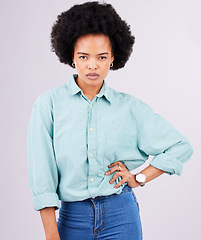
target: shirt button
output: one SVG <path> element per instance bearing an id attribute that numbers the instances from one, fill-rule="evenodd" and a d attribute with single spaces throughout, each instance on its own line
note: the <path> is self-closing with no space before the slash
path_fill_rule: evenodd
<path id="1" fill-rule="evenodd" d="M 91 177 L 91 181 L 94 181 L 93 177 L 92 179 Z"/>
<path id="2" fill-rule="evenodd" d="M 90 107 L 92 107 L 92 104 L 90 104 Z"/>
<path id="3" fill-rule="evenodd" d="M 90 154 L 91 157 L 93 157 L 93 154 Z"/>
<path id="4" fill-rule="evenodd" d="M 90 131 L 93 131 L 93 128 L 90 128 Z"/>

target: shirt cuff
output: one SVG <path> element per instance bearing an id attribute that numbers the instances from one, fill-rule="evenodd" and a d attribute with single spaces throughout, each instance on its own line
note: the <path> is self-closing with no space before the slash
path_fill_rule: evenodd
<path id="1" fill-rule="evenodd" d="M 46 207 L 55 207 L 55 210 L 58 210 L 61 206 L 58 196 L 56 193 L 44 193 L 46 194 L 42 194 L 38 196 L 35 196 L 33 199 L 33 206 L 36 211 L 38 211 Z"/>
<path id="2" fill-rule="evenodd" d="M 183 168 L 183 163 L 180 161 L 176 159 L 171 158 L 171 157 L 164 153 L 160 153 L 162 154 L 155 155 L 155 157 L 151 160 L 150 165 L 152 165 L 152 166 L 162 170 L 166 172 L 167 174 L 171 175 L 175 174 L 180 176 L 182 172 Z"/>

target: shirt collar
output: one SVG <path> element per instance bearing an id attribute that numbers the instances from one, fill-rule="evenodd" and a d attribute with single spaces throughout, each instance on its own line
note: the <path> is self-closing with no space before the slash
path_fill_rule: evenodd
<path id="1" fill-rule="evenodd" d="M 80 92 L 83 93 L 81 89 L 77 84 L 75 80 L 78 76 L 78 74 L 72 74 L 72 76 L 68 79 L 67 84 L 67 88 L 70 94 L 73 95 L 74 95 Z M 111 102 L 111 98 L 109 86 L 107 84 L 105 80 L 103 80 L 103 84 L 99 92 L 96 96 L 98 97 L 102 97 L 104 95 L 109 102 Z"/>

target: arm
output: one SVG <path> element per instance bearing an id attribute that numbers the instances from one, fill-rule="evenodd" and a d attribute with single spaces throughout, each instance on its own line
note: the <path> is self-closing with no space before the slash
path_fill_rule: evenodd
<path id="1" fill-rule="evenodd" d="M 29 184 L 34 197 L 33 200 L 33 205 L 34 209 L 38 211 L 46 207 L 56 207 L 55 211 L 60 208 L 60 204 L 59 199 L 57 192 L 58 182 L 59 181 L 58 170 L 55 155 L 53 140 L 53 112 L 50 100 L 42 97 L 42 99 L 38 98 L 33 107 L 29 124 L 27 144 L 28 156 L 29 183 Z"/>
<path id="2" fill-rule="evenodd" d="M 146 176 L 146 180 L 145 183 L 146 183 L 158 177 L 164 173 L 166 172 L 162 170 L 161 170 L 150 165 L 149 166 L 142 170 L 141 173 L 145 175 Z M 129 171 L 129 177 L 127 181 L 128 185 L 132 188 L 135 188 L 140 186 L 140 183 L 135 180 L 135 175 L 133 174 Z"/>
<path id="3" fill-rule="evenodd" d="M 141 173 L 145 175 L 146 177 L 146 181 L 145 181 L 146 183 L 158 177 L 164 173 L 166 172 L 162 170 L 161 170 L 150 165 L 149 166 L 142 170 Z"/>
<path id="4" fill-rule="evenodd" d="M 166 173 L 170 175 L 174 174 L 181 175 L 183 164 L 184 163 L 189 160 L 193 152 L 193 148 L 187 138 L 184 136 L 176 129 L 166 120 L 161 116 L 155 113 L 149 105 L 139 101 L 136 102 L 138 103 L 134 105 L 132 109 L 136 120 L 137 130 L 137 146 L 139 151 L 148 159 L 149 155 L 154 156 L 149 166 L 141 171 L 146 177 L 146 183 L 163 174 Z M 135 180 L 135 176 L 130 171 L 133 169 L 129 169 L 124 162 L 127 160 L 125 160 L 120 164 L 121 160 L 111 164 L 107 167 L 112 167 L 116 165 L 122 165 L 123 171 L 114 175 L 110 182 L 111 184 L 117 179 L 118 175 L 124 178 L 116 184 L 115 187 L 116 188 L 126 181 L 131 188 L 135 188 L 141 185 Z M 107 175 L 112 173 L 116 170 L 116 166 L 115 169 L 107 171 L 105 174 Z"/>
<path id="5" fill-rule="evenodd" d="M 40 213 L 43 224 L 44 229 L 46 237 L 46 240 L 60 240 L 60 238 L 57 226 L 55 212 L 55 207 L 47 207 L 42 209 L 41 208 Z"/>
<path id="6" fill-rule="evenodd" d="M 170 175 L 176 174 L 177 175 L 181 175 L 184 163 L 189 160 L 193 152 L 192 146 L 186 137 L 182 134 L 172 125 L 165 119 L 161 116 L 155 113 L 151 107 L 148 104 L 142 103 L 138 107 L 137 121 L 138 123 L 138 149 L 148 156 L 154 156 L 150 163 L 151 166 L 164 171 Z M 154 172 L 149 169 L 155 169 L 150 167 L 143 171 L 149 175 L 149 171 Z M 151 174 L 147 178 L 153 179 L 155 174 Z"/>
<path id="7" fill-rule="evenodd" d="M 53 138 L 53 117 L 51 103 L 46 99 L 42 98 L 38 98 L 33 107 L 28 130 L 27 148 L 28 152 L 29 185 L 33 194 L 33 206 L 35 210 L 40 211 L 41 216 L 47 240 L 60 240 L 59 236 L 56 222 L 55 211 L 60 208 L 60 203 L 59 198 L 57 192 L 58 183 L 59 179 L 57 166 L 54 149 Z"/>

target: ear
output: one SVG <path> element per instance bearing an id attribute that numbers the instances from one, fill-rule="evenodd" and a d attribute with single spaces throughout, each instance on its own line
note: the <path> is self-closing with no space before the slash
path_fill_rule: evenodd
<path id="1" fill-rule="evenodd" d="M 114 59 L 114 56 L 112 52 L 112 57 L 111 58 L 113 63 Z"/>

